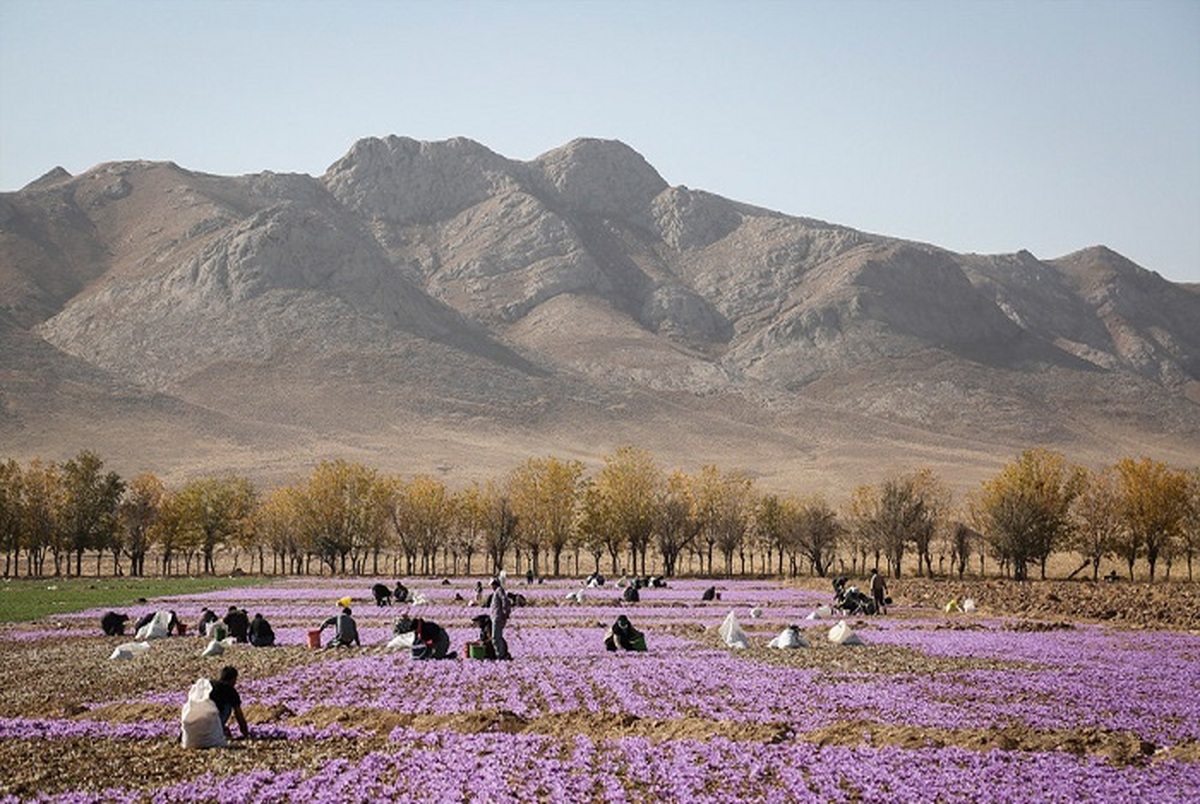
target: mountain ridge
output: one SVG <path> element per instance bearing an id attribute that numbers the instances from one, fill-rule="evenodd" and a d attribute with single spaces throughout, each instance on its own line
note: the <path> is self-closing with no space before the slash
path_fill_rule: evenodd
<path id="1" fill-rule="evenodd" d="M 1200 296 L 1100 245 L 1044 261 L 1027 252 L 1005 255 L 967 254 L 771 211 L 684 186 L 670 186 L 640 154 L 620 141 L 582 138 L 521 163 L 465 138 L 430 143 L 395 136 L 359 140 L 321 176 L 263 173 L 228 178 L 189 171 L 170 162 L 114 161 L 73 177 L 58 168 L 0 200 L 0 342 L 10 356 L 0 359 L 0 440 L 9 454 L 63 457 L 88 446 L 132 467 L 138 454 L 104 425 L 122 398 L 108 386 L 141 389 L 161 416 L 154 429 L 200 445 L 221 424 L 194 427 L 199 410 L 238 434 L 227 452 L 205 448 L 203 460 L 156 446 L 153 470 L 172 478 L 230 467 L 270 480 L 281 478 L 322 456 L 351 455 L 397 471 L 436 471 L 462 481 L 503 467 L 503 461 L 554 450 L 593 462 L 621 443 L 642 443 L 671 465 L 735 465 L 761 474 L 764 484 L 840 489 L 885 467 L 923 459 L 965 488 L 1025 446 L 1050 446 L 1094 464 L 1141 452 L 1194 463 L 1200 449 Z M 90 389 L 106 416 L 90 415 L 84 399 L 35 402 L 30 377 L 40 373 Z M 89 443 L 56 443 L 54 422 L 64 433 L 95 432 Z"/>

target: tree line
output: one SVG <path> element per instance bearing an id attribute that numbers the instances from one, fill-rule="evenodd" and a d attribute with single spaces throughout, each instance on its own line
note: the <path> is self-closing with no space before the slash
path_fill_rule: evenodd
<path id="1" fill-rule="evenodd" d="M 426 473 L 404 478 L 344 460 L 323 461 L 296 483 L 263 490 L 240 475 L 202 476 L 172 489 L 148 472 L 125 481 L 89 450 L 61 464 L 40 459 L 0 461 L 0 538 L 4 577 L 83 574 L 85 556 L 99 575 L 108 560 L 114 575 L 144 576 L 149 569 L 163 575 L 216 573 L 218 554 L 231 554 L 235 568 L 266 574 L 353 574 L 428 575 L 512 571 L 556 576 L 606 570 L 616 574 L 805 574 L 861 573 L 878 566 L 897 578 L 905 565 L 922 575 L 963 575 L 977 563 L 983 576 L 988 558 L 1002 574 L 1025 580 L 1036 567 L 1044 578 L 1050 557 L 1073 552 L 1097 580 L 1103 560 L 1121 561 L 1132 580 L 1138 562 L 1148 567 L 1150 579 L 1182 562 L 1189 581 L 1200 534 L 1200 469 L 1179 469 L 1148 458 L 1127 458 L 1101 470 L 1088 470 L 1049 450 L 1028 449 L 959 501 L 929 468 L 900 473 L 875 485 L 860 485 L 837 507 L 822 496 L 763 492 L 749 473 L 707 465 L 692 473 L 666 469 L 646 450 L 624 445 L 589 474 L 580 461 L 532 457 L 500 477 L 454 489 Z"/>

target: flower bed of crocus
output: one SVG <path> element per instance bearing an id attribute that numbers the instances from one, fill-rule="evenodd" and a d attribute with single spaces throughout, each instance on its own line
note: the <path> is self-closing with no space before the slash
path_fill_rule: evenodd
<path id="1" fill-rule="evenodd" d="M 865 645 L 834 645 L 825 636 L 836 620 L 807 618 L 831 597 L 826 584 L 795 585 L 762 581 L 718 582 L 720 601 L 700 601 L 709 581 L 685 580 L 642 591 L 638 604 L 622 603 L 616 586 L 587 589 L 581 602 L 567 600 L 577 581 L 509 582 L 529 603 L 514 610 L 507 634 L 514 661 L 413 661 L 406 651 L 387 651 L 393 619 L 406 612 L 443 624 L 459 652 L 478 632 L 470 622 L 475 579 L 406 582 L 429 601 L 417 606 L 376 607 L 368 591 L 374 579 L 291 579 L 202 595 L 161 598 L 126 610 L 132 617 L 167 608 L 192 625 L 204 605 L 220 613 L 233 604 L 273 623 L 280 645 L 264 649 L 234 644 L 221 657 L 200 657 L 205 640 L 193 635 L 156 640 L 145 653 L 121 662 L 108 657 L 126 638 L 101 636 L 98 610 L 0 628 L 0 800 L 109 801 L 615 801 L 660 799 L 687 801 L 1192 801 L 1200 799 L 1200 635 L 1180 631 L 1128 630 L 1065 620 L 1043 622 L 990 615 L 986 598 L 971 616 L 897 604 L 884 616 L 848 620 Z M 253 737 L 220 750 L 188 751 L 178 744 L 180 710 L 192 681 L 233 663 Z M 306 634 L 334 612 L 342 595 L 351 595 L 364 647 L 308 650 Z M 603 637 L 621 612 L 647 635 L 647 653 L 607 653 Z M 717 628 L 732 610 L 751 639 L 745 651 L 724 646 Z M 797 624 L 811 645 L 793 650 L 771 650 L 766 643 L 787 624 Z"/>

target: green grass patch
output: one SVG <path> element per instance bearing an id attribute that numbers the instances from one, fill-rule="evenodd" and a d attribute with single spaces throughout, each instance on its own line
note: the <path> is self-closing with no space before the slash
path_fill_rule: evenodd
<path id="1" fill-rule="evenodd" d="M 16 622 L 31 621 L 47 616 L 81 611 L 93 608 L 109 608 L 118 610 L 136 604 L 141 597 L 150 600 L 158 597 L 197 593 L 238 587 L 259 586 L 268 580 L 262 577 L 246 576 L 242 577 L 193 577 L 5 579 L 0 585 L 0 622 Z"/>

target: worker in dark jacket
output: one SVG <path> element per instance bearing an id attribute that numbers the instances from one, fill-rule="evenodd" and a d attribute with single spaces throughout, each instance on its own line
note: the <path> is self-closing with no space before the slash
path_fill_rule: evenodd
<path id="1" fill-rule="evenodd" d="M 428 659 L 456 658 L 456 652 L 450 650 L 450 638 L 446 630 L 436 623 L 417 617 L 414 621 L 414 641 L 412 653 L 413 658 Z"/>
<path id="2" fill-rule="evenodd" d="M 235 718 L 240 729 L 242 738 L 250 737 L 250 731 L 241 708 L 241 698 L 235 687 L 239 673 L 234 666 L 226 666 L 222 670 L 218 679 L 212 680 L 212 689 L 209 697 L 216 704 L 221 723 L 227 739 L 233 738 L 228 722 L 231 715 Z"/>
<path id="3" fill-rule="evenodd" d="M 101 626 L 106 636 L 117 636 L 124 635 L 125 628 L 125 624 L 130 618 L 126 614 L 110 611 L 101 618 Z"/>
<path id="4" fill-rule="evenodd" d="M 248 631 L 249 635 L 249 643 L 257 647 L 267 647 L 275 645 L 275 635 L 271 626 L 261 613 L 257 613 L 250 622 Z"/>
<path id="5" fill-rule="evenodd" d="M 606 650 L 615 652 L 618 648 L 629 651 L 647 651 L 644 634 L 633 627 L 631 623 L 625 615 L 620 615 L 612 627 L 611 632 L 606 638 L 605 643 Z"/>
<path id="6" fill-rule="evenodd" d="M 230 606 L 228 611 L 223 620 L 228 630 L 230 636 L 238 643 L 244 643 L 248 642 L 249 634 L 249 618 L 245 610 L 239 609 L 235 606 Z"/>

